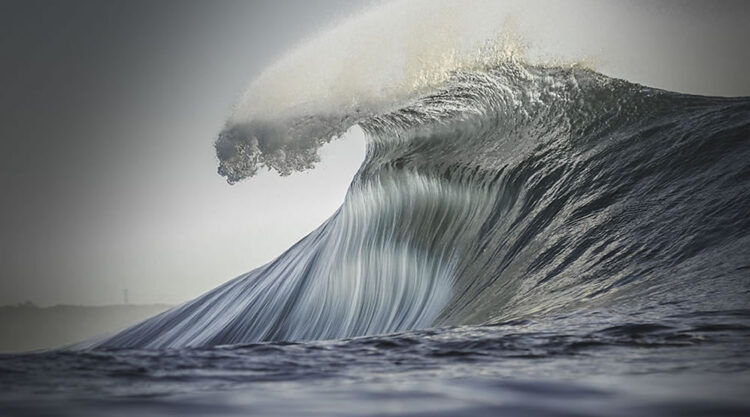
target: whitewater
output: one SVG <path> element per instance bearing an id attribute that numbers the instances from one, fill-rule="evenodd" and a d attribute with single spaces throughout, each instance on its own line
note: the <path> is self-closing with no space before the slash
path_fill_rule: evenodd
<path id="1" fill-rule="evenodd" d="M 341 206 L 326 222 L 271 262 L 231 280 L 204 295 L 119 332 L 65 349 L 23 356 L 0 356 L 1 385 L 18 398 L 4 398 L 5 408 L 21 415 L 41 390 L 54 398 L 77 398 L 71 415 L 111 413 L 226 415 L 432 415 L 745 415 L 749 412 L 750 354 L 750 98 L 703 96 L 670 91 L 604 75 L 588 60 L 533 58 L 511 20 L 502 22 L 503 31 L 483 27 L 467 39 L 452 21 L 456 3 L 427 8 L 422 2 L 395 2 L 355 16 L 284 56 L 252 83 L 215 141 L 219 173 L 232 185 L 268 168 L 283 175 L 314 168 L 320 148 L 330 142 L 364 135 L 368 150 Z M 381 31 L 384 19 L 395 15 L 416 23 L 404 31 Z M 39 414 L 57 414 L 55 399 L 35 405 Z M 355 46 L 368 50 L 367 56 L 351 55 Z M 343 71 L 332 65 L 337 59 L 348 63 Z M 425 12 L 428 18 L 412 21 L 413 13 Z"/>

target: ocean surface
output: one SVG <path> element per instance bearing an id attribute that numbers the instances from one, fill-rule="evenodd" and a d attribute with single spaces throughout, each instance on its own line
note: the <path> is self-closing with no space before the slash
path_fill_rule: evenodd
<path id="1" fill-rule="evenodd" d="M 750 98 L 700 97 L 659 90 L 611 78 L 582 67 L 532 65 L 510 58 L 489 66 L 455 71 L 433 91 L 421 91 L 387 106 L 361 106 L 319 114 L 294 114 L 229 123 L 216 142 L 220 173 L 235 183 L 268 166 L 283 174 L 313 166 L 319 146 L 358 128 L 367 136 L 368 152 L 341 208 L 320 227 L 269 264 L 241 276 L 200 297 L 114 335 L 58 351 L 0 356 L 0 415 L 206 415 L 310 415 L 729 416 L 750 414 Z"/>
<path id="2" fill-rule="evenodd" d="M 477 326 L 447 327 L 338 340 L 303 342 L 268 342 L 216 347 L 159 350 L 147 349 L 103 349 L 0 356 L 0 412 L 5 416 L 249 416 L 385 416 L 389 415 L 430 416 L 668 416 L 746 416 L 750 411 L 750 356 L 747 349 L 750 338 L 750 310 L 696 311 L 688 303 L 636 307 L 633 311 L 596 310 Z"/>

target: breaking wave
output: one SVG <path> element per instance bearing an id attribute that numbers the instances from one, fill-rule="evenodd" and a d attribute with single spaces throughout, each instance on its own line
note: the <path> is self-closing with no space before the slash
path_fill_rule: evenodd
<path id="1" fill-rule="evenodd" d="M 101 346 L 160 348 L 244 343 L 256 341 L 342 338 L 437 326 L 486 323 L 590 307 L 614 308 L 627 303 L 663 303 L 727 287 L 740 276 L 750 254 L 750 188 L 750 100 L 691 96 L 653 89 L 610 78 L 584 68 L 535 66 L 510 58 L 490 69 L 454 73 L 444 86 L 393 111 L 378 114 L 299 118 L 290 124 L 255 123 L 229 126 L 216 143 L 223 173 L 231 182 L 253 174 L 261 162 L 284 172 L 308 167 L 309 155 L 315 155 L 321 139 L 291 140 L 296 137 L 311 138 L 314 131 L 329 139 L 355 123 L 368 135 L 368 153 L 341 207 L 330 219 L 271 263 L 239 277 L 197 299 L 143 322 L 103 342 Z"/>
<path id="2" fill-rule="evenodd" d="M 279 68 L 260 77 L 265 90 L 255 83 L 215 144 L 221 173 L 231 184 L 252 176 L 265 166 L 283 175 L 314 167 L 321 145 L 360 128 L 367 138 L 367 155 L 340 209 L 322 225 L 270 263 L 241 276 L 200 297 L 97 343 L 99 347 L 172 348 L 256 342 L 344 338 L 432 327 L 490 323 L 595 308 L 616 309 L 636 305 L 663 305 L 688 299 L 707 310 L 726 304 L 746 305 L 744 277 L 750 264 L 750 99 L 694 96 L 656 89 L 608 77 L 580 65 L 529 64 L 507 38 L 463 55 L 428 49 L 417 69 L 367 88 L 347 77 L 324 84 L 338 89 L 313 88 L 285 108 L 272 100 L 292 100 Z"/>

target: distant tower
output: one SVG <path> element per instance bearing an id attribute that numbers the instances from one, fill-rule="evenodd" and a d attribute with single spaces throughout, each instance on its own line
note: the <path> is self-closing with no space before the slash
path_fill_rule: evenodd
<path id="1" fill-rule="evenodd" d="M 129 290 L 125 289 L 123 291 L 123 302 L 125 305 L 129 304 L 128 295 L 128 291 Z"/>

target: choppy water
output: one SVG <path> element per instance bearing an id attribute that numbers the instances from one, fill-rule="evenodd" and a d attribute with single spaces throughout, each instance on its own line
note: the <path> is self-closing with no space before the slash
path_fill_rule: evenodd
<path id="1" fill-rule="evenodd" d="M 695 311 L 688 302 L 681 305 L 656 306 L 635 311 L 599 310 L 486 325 L 439 328 L 341 340 L 294 343 L 278 342 L 190 349 L 150 350 L 105 349 L 82 352 L 58 351 L 33 355 L 0 357 L 0 409 L 3 415 L 23 416 L 174 415 L 218 416 L 273 415 L 367 416 L 390 415 L 635 416 L 741 416 L 750 413 L 750 356 L 747 349 L 750 338 L 750 310 Z"/>

